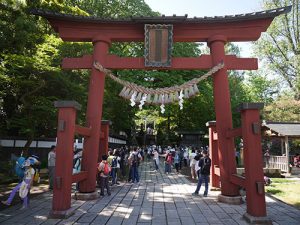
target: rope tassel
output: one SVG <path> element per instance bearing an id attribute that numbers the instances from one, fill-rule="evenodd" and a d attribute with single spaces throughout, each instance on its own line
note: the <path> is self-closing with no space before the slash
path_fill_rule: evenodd
<path id="1" fill-rule="evenodd" d="M 152 102 L 152 98 L 151 94 L 148 94 L 147 96 L 146 103 L 151 104 Z"/>
<path id="2" fill-rule="evenodd" d="M 136 102 L 140 102 L 142 98 L 143 93 L 140 92 L 140 94 L 139 92 L 135 100 Z"/>
<path id="3" fill-rule="evenodd" d="M 122 91 L 119 93 L 120 98 L 121 97 L 125 97 L 124 96 L 125 91 L 126 93 L 127 87 L 123 87 Z"/>
<path id="4" fill-rule="evenodd" d="M 194 92 L 195 95 L 199 93 L 199 90 L 197 84 L 196 84 L 193 86 Z"/>

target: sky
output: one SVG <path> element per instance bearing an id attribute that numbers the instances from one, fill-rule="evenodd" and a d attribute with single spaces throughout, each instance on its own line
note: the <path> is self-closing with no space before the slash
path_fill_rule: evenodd
<path id="1" fill-rule="evenodd" d="M 191 18 L 195 16 L 199 17 L 210 16 L 220 16 L 240 14 L 261 11 L 263 10 L 261 6 L 262 4 L 262 0 L 144 0 L 151 8 L 151 9 L 167 16 L 170 16 L 174 14 L 178 16 L 182 16 L 188 13 L 188 17 Z M 236 43 L 241 49 L 241 56 L 246 57 L 251 56 L 251 45 L 248 43 Z"/>

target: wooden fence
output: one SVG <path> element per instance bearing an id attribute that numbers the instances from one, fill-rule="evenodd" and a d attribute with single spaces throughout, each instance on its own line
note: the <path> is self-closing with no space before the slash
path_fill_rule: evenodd
<path id="1" fill-rule="evenodd" d="M 265 159 L 266 167 L 270 168 L 279 169 L 283 172 L 289 172 L 290 165 L 293 161 L 292 160 L 293 156 L 290 156 L 290 159 L 288 163 L 287 158 L 286 156 L 275 156 L 271 155 L 269 158 L 269 159 L 268 163 L 266 157 Z"/>

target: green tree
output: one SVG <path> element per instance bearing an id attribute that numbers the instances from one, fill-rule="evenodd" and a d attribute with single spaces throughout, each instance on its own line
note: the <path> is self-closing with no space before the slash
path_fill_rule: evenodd
<path id="1" fill-rule="evenodd" d="M 299 14 L 300 4 L 299 0 L 264 0 L 264 8 L 268 9 L 292 5 L 292 11 L 289 13 L 275 18 L 265 34 L 263 34 L 261 39 L 255 44 L 256 53 L 263 59 L 264 63 L 273 73 L 281 78 L 294 94 L 295 99 L 300 99 L 300 32 L 300 12 Z"/>
<path id="2" fill-rule="evenodd" d="M 300 102 L 299 100 L 295 100 L 291 94 L 284 94 L 271 104 L 264 108 L 264 119 L 269 121 L 282 122 L 282 121 L 289 122 L 300 122 Z"/>
<path id="3" fill-rule="evenodd" d="M 39 1 L 6 1 L 0 3 L 0 13 L 1 17 L 0 26 L 0 106 L 0 135 L 19 136 L 27 137 L 27 142 L 25 146 L 25 150 L 29 147 L 33 138 L 43 136 L 54 136 L 56 124 L 56 111 L 53 105 L 53 101 L 60 99 L 72 99 L 79 100 L 84 96 L 84 92 L 78 93 L 80 89 L 77 84 L 79 79 L 73 78 L 69 72 L 61 72 L 59 68 L 61 61 L 61 55 L 59 49 L 63 44 L 61 40 L 54 35 L 45 21 L 28 13 L 29 9 L 33 6 L 39 6 L 47 8 L 49 1 L 44 1 L 42 6 Z M 72 8 L 66 6 L 65 11 L 72 11 Z"/>
<path id="4" fill-rule="evenodd" d="M 263 75 L 260 71 L 252 72 L 247 73 L 248 78 L 246 79 L 245 83 L 245 87 L 249 99 L 254 102 L 262 102 L 266 104 L 264 105 L 267 105 L 273 102 L 277 97 L 280 91 L 279 83 L 276 79 L 270 80 L 267 75 Z"/>

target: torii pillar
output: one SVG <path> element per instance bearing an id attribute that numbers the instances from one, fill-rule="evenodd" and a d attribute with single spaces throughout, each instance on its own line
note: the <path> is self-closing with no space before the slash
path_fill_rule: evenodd
<path id="1" fill-rule="evenodd" d="M 101 161 L 102 155 L 108 155 L 108 150 L 109 132 L 109 126 L 111 125 L 111 121 L 107 120 L 102 120 L 101 123 L 101 132 L 100 137 L 99 150 L 98 161 Z"/>
<path id="2" fill-rule="evenodd" d="M 218 144 L 216 128 L 216 121 L 210 121 L 206 123 L 206 125 L 209 130 L 209 153 L 211 160 L 211 168 L 210 173 L 211 171 L 210 180 L 210 186 L 211 186 L 210 190 L 215 191 L 221 190 L 220 189 L 220 177 L 219 179 L 220 174 L 219 163 L 218 148 Z"/>
<path id="3" fill-rule="evenodd" d="M 216 122 L 217 120 L 216 128 L 218 136 L 218 151 L 220 172 L 221 190 L 221 194 L 219 197 L 219 201 L 230 203 L 237 203 L 241 202 L 241 197 L 239 196 L 238 187 L 237 185 L 230 182 L 230 178 L 231 174 L 236 174 L 235 154 L 234 149 L 234 143 L 233 138 L 226 138 L 226 132 L 232 128 L 232 118 L 230 96 L 229 84 L 227 72 L 226 63 L 225 66 L 213 75 L 214 106 L 215 104 Z M 215 35 L 208 39 L 208 44 L 210 48 L 213 63 L 216 65 L 221 61 L 225 61 L 225 43 L 227 42 L 227 38 L 222 35 Z"/>
<path id="4" fill-rule="evenodd" d="M 89 137 L 85 139 L 84 146 L 83 156 L 82 163 L 82 170 L 89 172 L 87 178 L 79 183 L 80 199 L 94 199 L 98 197 L 96 190 L 96 183 L 95 181 L 97 170 L 96 171 L 99 150 L 100 134 L 101 127 L 102 109 L 103 98 L 104 94 L 105 74 L 101 72 L 94 68 L 90 68 L 92 69 L 89 86 L 88 102 L 87 107 L 86 126 L 91 128 L 91 132 Z M 93 60 L 96 61 L 103 62 L 108 52 L 110 42 L 111 41 L 104 36 L 98 35 L 93 38 L 93 44 L 94 48 L 93 55 Z"/>

